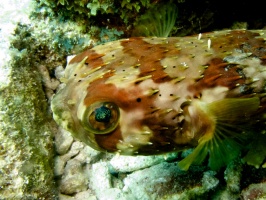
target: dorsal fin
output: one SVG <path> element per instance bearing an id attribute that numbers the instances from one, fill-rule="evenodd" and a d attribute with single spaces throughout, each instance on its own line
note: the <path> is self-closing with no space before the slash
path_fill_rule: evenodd
<path id="1" fill-rule="evenodd" d="M 132 36 L 138 36 L 149 37 L 153 36 L 160 37 L 168 37 L 175 23 L 177 16 L 177 9 L 176 5 L 171 2 L 170 2 L 166 4 L 160 3 L 162 4 L 156 4 L 151 8 L 143 15 L 141 16 L 133 30 Z"/>

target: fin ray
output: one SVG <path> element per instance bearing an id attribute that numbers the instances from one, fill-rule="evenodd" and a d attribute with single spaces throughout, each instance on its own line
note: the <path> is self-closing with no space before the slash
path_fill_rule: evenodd
<path id="1" fill-rule="evenodd" d="M 174 26 L 177 16 L 177 9 L 176 5 L 170 2 L 171 3 L 165 4 L 158 4 L 154 6 L 154 7 L 150 9 L 138 20 L 137 24 L 134 28 L 132 36 L 136 36 L 151 37 L 151 36 L 162 37 L 168 37 L 170 33 Z"/>

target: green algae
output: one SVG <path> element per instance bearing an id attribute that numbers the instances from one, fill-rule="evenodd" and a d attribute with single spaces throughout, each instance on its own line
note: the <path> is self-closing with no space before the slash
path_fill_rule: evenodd
<path id="1" fill-rule="evenodd" d="M 118 39 L 121 34 L 124 33 L 129 36 L 130 36 L 133 26 L 136 21 L 136 18 L 144 13 L 154 2 L 150 0 L 143 0 L 139 1 L 133 0 L 124 0 L 120 2 L 112 0 L 107 0 L 99 1 L 95 0 L 83 1 L 76 0 L 72 1 L 66 0 L 57 1 L 53 0 L 36 0 L 37 5 L 35 11 L 32 15 L 33 17 L 38 18 L 40 14 L 46 17 L 56 18 L 62 22 L 68 21 L 69 22 L 73 22 L 83 29 L 84 33 L 86 33 L 99 41 L 103 38 L 99 36 L 101 35 L 94 34 L 95 28 L 102 29 L 98 32 L 105 32 L 105 30 L 108 30 L 108 34 L 116 37 L 111 37 L 107 40 L 109 41 Z M 101 41 L 106 43 L 106 40 Z"/>
<path id="2" fill-rule="evenodd" d="M 113 0 L 101 0 L 103 1 L 93 0 L 86 1 L 82 0 L 73 0 L 75 1 L 65 0 L 56 1 L 54 0 L 37 0 L 36 2 L 40 5 L 39 9 L 50 9 L 55 12 L 58 11 L 61 16 L 68 19 L 73 20 L 84 20 L 88 22 L 90 18 L 97 15 L 99 17 L 102 15 L 109 15 L 107 14 L 115 15 L 120 18 L 118 19 L 125 23 L 129 22 L 131 18 L 135 17 L 137 13 L 139 13 L 142 8 L 147 8 L 151 5 L 152 1 L 150 0 L 143 0 L 139 1 L 133 0 L 123 0 L 118 2 Z"/>

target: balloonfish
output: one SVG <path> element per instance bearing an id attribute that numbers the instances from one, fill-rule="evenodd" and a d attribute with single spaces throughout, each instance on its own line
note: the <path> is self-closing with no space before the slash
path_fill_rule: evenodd
<path id="1" fill-rule="evenodd" d="M 244 147 L 246 140 L 255 132 L 259 133 L 265 128 L 266 88 L 266 30 L 224 30 L 184 37 L 135 37 L 109 42 L 92 48 L 73 57 L 69 62 L 65 70 L 64 81 L 64 87 L 57 92 L 52 101 L 52 109 L 55 121 L 64 128 L 70 131 L 74 137 L 82 141 L 96 150 L 117 153 L 124 155 L 152 155 L 178 151 L 190 148 L 194 148 L 191 154 L 178 163 L 181 169 L 187 170 L 191 164 L 201 163 L 209 154 L 209 166 L 216 170 L 236 157 Z"/>
<path id="2" fill-rule="evenodd" d="M 95 47 L 75 56 L 68 64 L 65 71 L 65 87 L 56 94 L 52 101 L 52 108 L 55 120 L 61 125 L 72 132 L 74 136 L 97 150 L 112 152 L 128 155 L 149 155 L 181 150 L 196 147 L 195 151 L 190 155 L 188 166 L 193 160 L 205 157 L 208 151 L 214 152 L 212 156 L 226 158 L 233 153 L 238 146 L 238 142 L 245 131 L 242 127 L 249 125 L 258 125 L 265 109 L 266 71 L 266 46 L 265 41 L 266 31 L 228 30 L 188 37 L 158 38 L 143 38 L 139 37 L 119 40 L 101 45 Z"/>

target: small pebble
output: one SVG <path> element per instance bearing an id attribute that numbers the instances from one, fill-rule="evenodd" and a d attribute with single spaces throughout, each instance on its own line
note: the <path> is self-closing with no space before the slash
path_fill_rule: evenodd
<path id="1" fill-rule="evenodd" d="M 91 193 L 93 192 L 89 190 L 85 191 L 83 191 L 78 193 L 74 196 L 75 200 L 97 200 L 97 196 L 96 198 L 95 194 Z"/>
<path id="2" fill-rule="evenodd" d="M 99 160 L 97 160 L 99 156 L 102 153 L 99 151 L 97 151 L 86 145 L 84 147 L 75 158 L 76 159 L 80 161 L 80 162 L 89 163 L 87 164 L 97 161 Z"/>
<path id="3" fill-rule="evenodd" d="M 59 128 L 57 134 L 55 136 L 55 144 L 57 153 L 61 155 L 67 153 L 67 152 L 70 148 L 71 144 L 72 144 L 74 139 L 73 138 L 71 134 L 67 131 L 61 128 Z"/>
<path id="4" fill-rule="evenodd" d="M 84 169 L 81 163 L 78 161 L 74 159 L 67 161 L 67 163 L 63 176 L 61 180 L 60 191 L 63 194 L 68 194 L 70 195 L 79 192 L 87 190 L 88 181 L 88 177 L 84 171 Z"/>
<path id="5" fill-rule="evenodd" d="M 83 143 L 76 141 L 72 144 L 71 148 L 66 154 L 57 156 L 55 158 L 55 166 L 54 168 L 55 176 L 61 176 L 64 172 L 64 167 L 68 161 L 72 158 L 73 158 L 81 152 L 84 147 Z"/>

